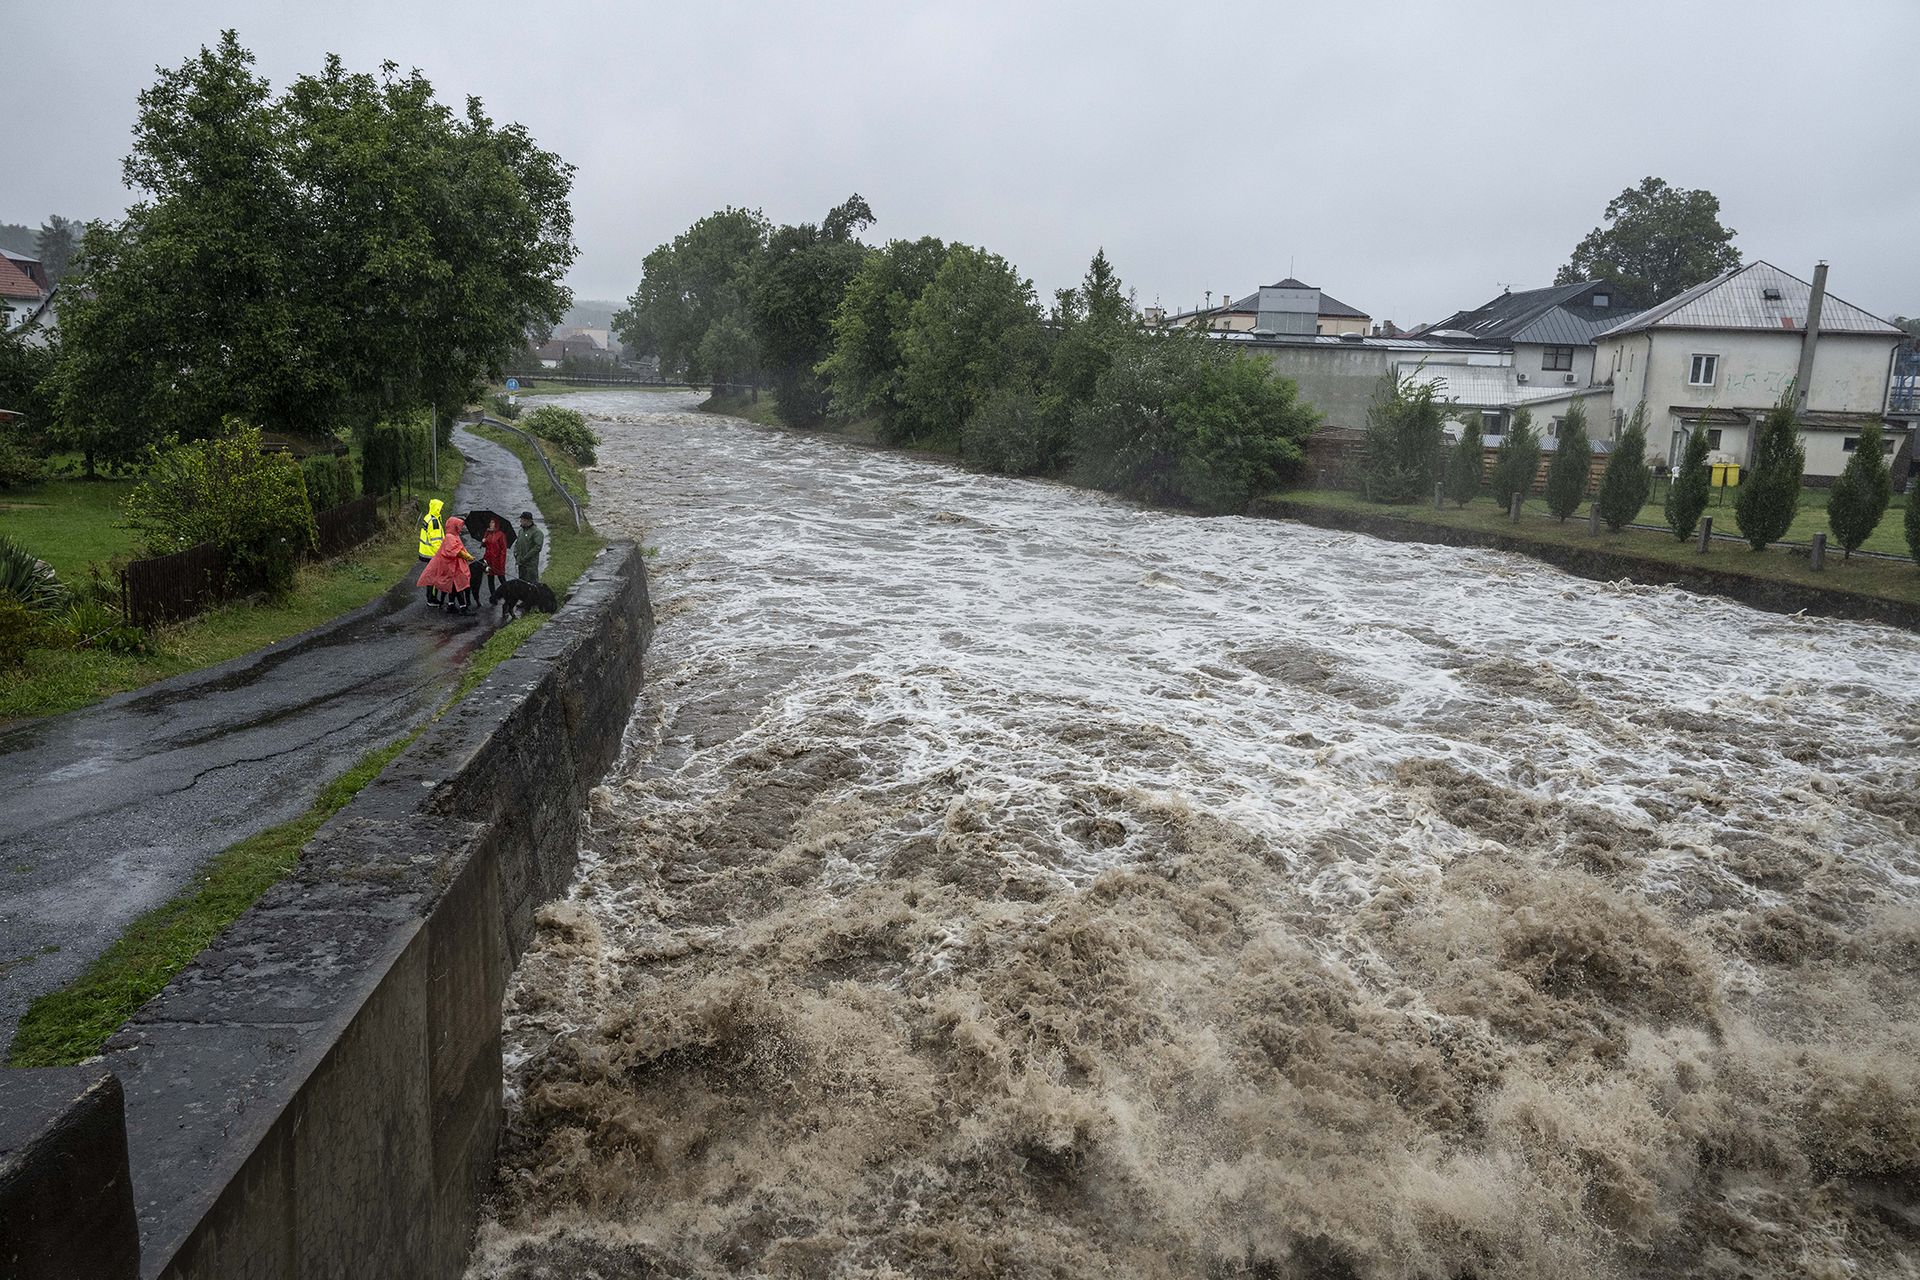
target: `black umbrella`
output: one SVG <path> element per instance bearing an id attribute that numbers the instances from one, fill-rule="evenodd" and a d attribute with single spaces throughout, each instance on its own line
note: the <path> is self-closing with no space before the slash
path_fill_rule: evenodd
<path id="1" fill-rule="evenodd" d="M 476 509 L 464 515 L 467 531 L 477 539 L 482 538 L 487 530 L 487 521 L 498 520 L 510 548 L 516 540 L 518 535 L 513 522 L 506 516 L 488 509 Z"/>

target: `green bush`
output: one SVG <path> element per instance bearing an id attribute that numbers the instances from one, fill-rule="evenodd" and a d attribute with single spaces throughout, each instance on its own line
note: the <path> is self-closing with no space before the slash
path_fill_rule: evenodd
<path id="1" fill-rule="evenodd" d="M 1009 475 L 1039 475 L 1057 470 L 1064 458 L 1066 439 L 1032 387 L 1022 380 L 1010 383 L 992 392 L 962 427 L 962 453 L 965 460 L 986 470 Z"/>
<path id="2" fill-rule="evenodd" d="M 1905 539 L 1912 557 L 1920 562 L 1920 486 L 1909 480 L 1908 494 L 1903 521 L 1903 528 Z"/>
<path id="3" fill-rule="evenodd" d="M 0 534 L 0 599 L 10 600 L 32 613 L 46 613 L 64 607 L 71 595 L 49 565 L 4 534 Z"/>
<path id="4" fill-rule="evenodd" d="M 1298 398 L 1294 382 L 1274 375 L 1271 363 L 1197 334 L 1179 333 L 1156 337 L 1120 354 L 1097 379 L 1093 396 L 1075 411 L 1073 445 L 1076 469 L 1090 484 L 1148 501 L 1231 511 L 1298 473 L 1302 442 L 1318 423 L 1318 414 Z"/>
<path id="5" fill-rule="evenodd" d="M 302 463 L 302 471 L 312 509 L 315 513 L 330 510 L 352 500 L 356 496 L 354 469 L 350 458 L 345 455 L 326 455 L 306 458 Z"/>
<path id="6" fill-rule="evenodd" d="M 490 399 L 491 412 L 497 417 L 510 421 L 518 420 L 522 411 L 518 404 L 507 395 L 495 394 Z"/>
<path id="7" fill-rule="evenodd" d="M 1447 496 L 1463 507 L 1478 493 L 1482 483 L 1485 455 L 1479 413 L 1470 411 L 1461 438 L 1447 454 L 1444 479 Z"/>
<path id="8" fill-rule="evenodd" d="M 1805 464 L 1804 449 L 1798 439 L 1797 416 L 1794 405 L 1795 389 L 1791 383 L 1760 425 L 1755 467 L 1743 477 L 1734 503 L 1741 533 L 1757 552 L 1785 536 L 1797 512 Z"/>
<path id="9" fill-rule="evenodd" d="M 157 454 L 144 481 L 127 497 L 129 522 L 142 533 L 150 554 L 166 554 L 210 542 L 225 549 L 229 565 L 228 589 L 262 588 L 276 596 L 290 589 L 297 560 L 314 546 L 316 534 L 301 467 L 290 455 L 263 451 L 259 429 L 228 419 L 228 432 L 218 438 L 173 446 Z"/>
<path id="10" fill-rule="evenodd" d="M 1602 517 L 1614 533 L 1635 520 L 1651 493 L 1652 473 L 1645 460 L 1646 444 L 1644 403 L 1637 407 L 1609 456 L 1596 500 Z"/>
<path id="11" fill-rule="evenodd" d="M 1576 402 L 1571 406 L 1560 425 L 1554 457 L 1549 464 L 1545 482 L 1545 499 L 1550 513 L 1563 522 L 1577 507 L 1590 488 L 1592 448 L 1587 434 L 1584 408 Z"/>
<path id="12" fill-rule="evenodd" d="M 380 496 L 425 480 L 431 475 L 433 442 L 424 415 L 409 419 L 381 421 L 368 431 L 363 443 L 361 492 Z"/>
<path id="13" fill-rule="evenodd" d="M 1444 406 L 1435 400 L 1436 386 L 1430 382 L 1417 384 L 1411 376 L 1401 379 L 1389 374 L 1383 377 L 1367 412 L 1366 467 L 1367 495 L 1372 501 L 1393 503 L 1419 500 L 1433 492 L 1444 451 Z"/>
<path id="14" fill-rule="evenodd" d="M 552 405 L 542 405 L 527 414 L 522 426 L 537 436 L 557 445 L 579 465 L 590 466 L 596 463 L 595 448 L 600 440 L 587 426 L 585 416 L 577 411 Z"/>
<path id="15" fill-rule="evenodd" d="M 23 662 L 29 650 L 38 644 L 42 617 L 10 596 L 0 596 L 0 667 L 16 666 Z"/>
<path id="16" fill-rule="evenodd" d="M 1704 426 L 1696 426 L 1689 436 L 1680 465 L 1673 477 L 1664 505 L 1665 520 L 1676 539 L 1684 541 L 1692 534 L 1708 504 L 1711 487 L 1708 432 Z"/>
<path id="17" fill-rule="evenodd" d="M 64 610 L 52 616 L 43 626 L 42 639 L 46 644 L 69 649 L 90 649 L 119 654 L 138 654 L 148 651 L 148 638 L 140 629 L 126 624 L 116 608 L 97 600 L 82 599 L 75 601 Z"/>
<path id="18" fill-rule="evenodd" d="M 1538 473 L 1541 444 L 1531 425 L 1531 412 L 1524 407 L 1516 410 L 1496 452 L 1494 466 L 1489 483 L 1493 497 L 1502 511 L 1510 510 L 1512 497 L 1517 494 L 1524 500 L 1530 495 Z"/>
<path id="19" fill-rule="evenodd" d="M 1844 550 L 1846 558 L 1866 540 L 1880 522 L 1891 500 L 1891 478 L 1882 451 L 1882 431 L 1879 423 L 1871 423 L 1862 431 L 1853 454 L 1832 487 L 1828 500 L 1828 518 L 1831 531 Z"/>
<path id="20" fill-rule="evenodd" d="M 45 470 L 40 460 L 24 444 L 9 433 L 0 432 L 0 491 L 23 488 L 39 483 L 45 478 Z"/>

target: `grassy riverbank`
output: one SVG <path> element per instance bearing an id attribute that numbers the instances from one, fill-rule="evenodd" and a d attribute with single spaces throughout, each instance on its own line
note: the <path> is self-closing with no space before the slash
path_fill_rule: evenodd
<path id="1" fill-rule="evenodd" d="M 1861 557 L 1843 561 L 1837 548 L 1830 549 L 1824 570 L 1812 570 L 1806 551 L 1776 546 L 1757 553 L 1742 543 L 1715 540 L 1707 554 L 1697 552 L 1693 538 L 1683 542 L 1662 531 L 1627 528 L 1616 534 L 1605 529 L 1596 537 L 1588 534 L 1585 512 L 1560 523 L 1535 502 L 1523 507 L 1521 521 L 1516 525 L 1487 498 L 1476 499 L 1465 507 L 1436 511 L 1431 505 L 1412 504 L 1396 506 L 1369 502 L 1350 492 L 1330 490 L 1293 490 L 1272 495 L 1272 500 L 1363 518 L 1386 519 L 1438 530 L 1467 530 L 1540 544 L 1616 553 L 1685 570 L 1703 570 L 1891 600 L 1906 604 L 1920 604 L 1920 570 L 1911 559 L 1891 560 Z M 1720 509 L 1710 509 L 1717 533 L 1722 529 Z"/>

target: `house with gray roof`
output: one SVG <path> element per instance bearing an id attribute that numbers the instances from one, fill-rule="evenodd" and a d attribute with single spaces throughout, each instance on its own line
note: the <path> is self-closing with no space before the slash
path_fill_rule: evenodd
<path id="1" fill-rule="evenodd" d="M 1217 332 L 1265 332 L 1280 335 L 1339 336 L 1345 334 L 1367 335 L 1371 319 L 1365 312 L 1295 278 L 1289 276 L 1238 299 L 1215 307 L 1202 307 L 1154 319 L 1149 312 L 1150 322 L 1171 326 L 1203 328 Z"/>
<path id="2" fill-rule="evenodd" d="M 1513 352 L 1514 383 L 1520 387 L 1585 387 L 1592 382 L 1596 336 L 1631 315 L 1631 309 L 1616 305 L 1614 290 L 1605 281 L 1591 280 L 1578 283 L 1505 293 L 1476 308 L 1457 312 L 1423 331 L 1424 338 Z"/>
<path id="3" fill-rule="evenodd" d="M 1867 422 L 1885 422 L 1885 452 L 1905 458 L 1912 451 L 1904 445 L 1918 416 L 1911 404 L 1892 398 L 1896 355 L 1905 335 L 1891 323 L 1824 291 L 1816 331 L 1806 330 L 1815 286 L 1763 260 L 1729 271 L 1601 331 L 1596 344 L 1595 382 L 1610 389 L 1614 424 L 1645 402 L 1651 460 L 1675 464 L 1693 430 L 1707 430 L 1716 460 L 1746 463 L 1757 424 L 1796 378 L 1804 352 L 1811 360 L 1801 419 L 1807 477 L 1814 481 L 1839 475 Z"/>

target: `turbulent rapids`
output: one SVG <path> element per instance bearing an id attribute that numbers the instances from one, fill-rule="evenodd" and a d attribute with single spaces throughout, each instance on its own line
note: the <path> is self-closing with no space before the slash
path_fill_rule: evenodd
<path id="1" fill-rule="evenodd" d="M 1276 522 L 1186 517 L 688 412 L 681 397 L 581 395 L 607 441 L 592 479 L 597 525 L 648 544 L 660 626 L 623 764 L 596 796 L 578 884 L 547 910 L 508 996 L 509 1132 L 473 1276 L 1295 1276 L 1308 1277 L 1873 1276 L 1920 1274 L 1920 799 L 1912 696 L 1920 637 L 1871 626 L 1776 616 L 1664 589 L 1595 585 L 1501 554 L 1391 544 Z"/>

